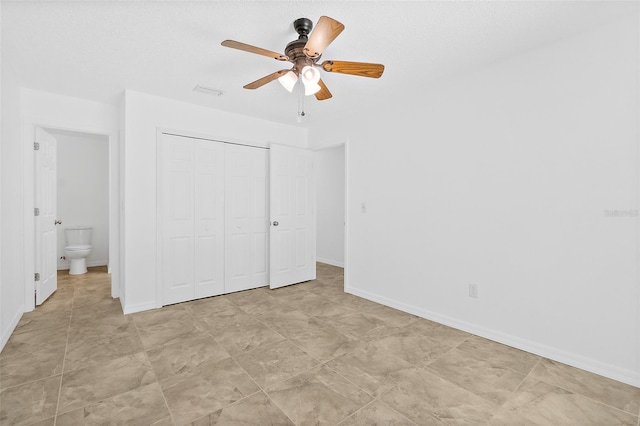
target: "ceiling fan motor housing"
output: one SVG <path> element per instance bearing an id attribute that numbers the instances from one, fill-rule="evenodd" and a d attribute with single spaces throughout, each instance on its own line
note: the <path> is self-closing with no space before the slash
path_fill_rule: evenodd
<path id="1" fill-rule="evenodd" d="M 287 44 L 285 48 L 285 54 L 294 65 L 294 70 L 298 75 L 304 66 L 313 66 L 319 58 L 310 58 L 303 52 L 308 39 L 308 35 L 311 31 L 313 27 L 312 21 L 306 18 L 300 18 L 295 20 L 293 24 L 294 28 L 299 35 L 298 39 Z"/>

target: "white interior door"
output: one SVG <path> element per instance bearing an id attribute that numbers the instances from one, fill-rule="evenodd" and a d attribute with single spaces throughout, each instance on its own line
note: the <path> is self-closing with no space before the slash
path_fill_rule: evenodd
<path id="1" fill-rule="evenodd" d="M 267 149 L 239 145 L 225 144 L 225 293 L 234 292 L 268 285 L 268 230 L 269 226 L 268 195 L 268 186 L 267 182 L 269 157 Z"/>
<path id="2" fill-rule="evenodd" d="M 35 218 L 35 231 L 36 235 L 35 248 L 35 272 L 39 274 L 39 280 L 36 280 L 36 305 L 41 305 L 57 288 L 57 273 L 56 262 L 57 254 L 56 205 L 57 195 L 56 156 L 57 146 L 56 139 L 41 128 L 35 128 L 35 141 L 38 148 L 35 152 L 35 206 L 37 214 Z"/>
<path id="3" fill-rule="evenodd" d="M 309 280 L 316 279 L 316 243 L 315 186 L 312 151 L 273 144 L 270 150 L 270 273 L 270 288 L 276 288 Z"/>

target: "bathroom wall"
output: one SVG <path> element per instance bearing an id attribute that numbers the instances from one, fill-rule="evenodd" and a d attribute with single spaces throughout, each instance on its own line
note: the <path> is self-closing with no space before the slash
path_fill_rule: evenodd
<path id="1" fill-rule="evenodd" d="M 58 227 L 57 248 L 58 270 L 69 269 L 69 261 L 59 259 L 64 256 L 65 238 L 64 229 L 68 227 L 81 226 L 93 226 L 92 243 L 92 251 L 87 259 L 87 266 L 100 266 L 108 264 L 108 237 L 109 211 L 108 196 L 109 192 L 108 173 L 108 137 L 100 135 L 72 132 L 49 131 L 57 139 L 57 218 L 63 222 Z"/>

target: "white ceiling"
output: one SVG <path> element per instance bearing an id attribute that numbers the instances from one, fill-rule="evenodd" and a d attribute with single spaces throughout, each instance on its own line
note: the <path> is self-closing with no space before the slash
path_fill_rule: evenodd
<path id="1" fill-rule="evenodd" d="M 387 69 L 379 80 L 323 72 L 323 79 L 333 94 L 333 99 L 319 102 L 313 97 L 306 98 L 307 120 L 301 125 L 313 127 L 375 109 L 393 108 L 399 102 L 414 102 L 427 95 L 429 86 L 448 76 L 477 68 L 638 11 L 638 2 L 563 2 L 549 1 L 415 2 L 259 1 L 198 2 L 177 0 L 160 2 L 117 1 L 95 2 L 2 2 L 2 76 L 4 84 L 11 84 L 115 104 L 125 88 L 294 125 L 298 106 L 297 96 L 287 92 L 275 81 L 257 90 L 244 90 L 241 86 L 288 65 L 269 58 L 219 46 L 224 39 L 232 39 L 281 53 L 287 43 L 297 38 L 291 22 L 304 16 L 315 22 L 323 14 L 342 22 L 347 29 L 324 51 L 323 60 L 330 59 L 384 63 Z M 199 84 L 222 90 L 223 96 L 212 97 L 192 91 Z"/>

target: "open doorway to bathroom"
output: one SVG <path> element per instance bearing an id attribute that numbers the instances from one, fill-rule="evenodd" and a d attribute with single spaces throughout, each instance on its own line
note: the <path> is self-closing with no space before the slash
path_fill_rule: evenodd
<path id="1" fill-rule="evenodd" d="M 43 152 L 36 155 L 36 202 L 48 207 L 42 209 L 36 208 L 36 268 L 41 267 L 46 273 L 36 278 L 36 305 L 40 305 L 55 291 L 57 279 L 51 279 L 53 285 L 45 285 L 44 280 L 49 280 L 51 275 L 85 273 L 87 267 L 104 271 L 106 276 L 109 265 L 110 183 L 109 162 L 110 154 L 109 137 L 105 135 L 41 127 L 36 130 L 36 139 L 43 139 L 33 147 L 38 150 L 54 149 L 53 155 Z M 47 223 L 55 219 L 56 226 L 50 237 L 41 232 L 43 218 Z M 41 160 L 45 155 L 50 160 L 45 174 Z M 90 235 L 90 240 L 77 240 L 80 234 L 84 236 Z M 44 240 L 53 240 L 52 245 Z M 51 215 L 51 218 L 37 217 Z M 40 244 L 40 236 L 44 242 Z"/>
<path id="2" fill-rule="evenodd" d="M 46 129 L 57 141 L 57 219 L 62 222 L 57 231 L 57 270 L 70 270 L 70 260 L 65 257 L 65 229 L 82 227 L 91 229 L 91 251 L 86 259 L 86 267 L 107 266 L 109 250 L 109 141 L 107 136 L 85 133 Z"/>

